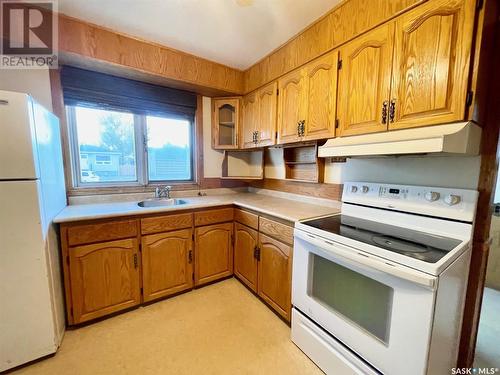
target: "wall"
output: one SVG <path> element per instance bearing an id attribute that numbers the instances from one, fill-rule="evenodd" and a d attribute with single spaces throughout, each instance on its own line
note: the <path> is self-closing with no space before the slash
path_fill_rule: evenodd
<path id="1" fill-rule="evenodd" d="M 333 163 L 326 161 L 324 183 L 341 184 L 347 181 L 385 182 L 387 183 L 417 185 L 424 185 L 442 187 L 452 187 L 468 189 L 476 189 L 479 177 L 480 157 L 418 156 L 399 156 L 401 157 L 359 158 L 350 158 L 344 163 Z M 285 171 L 283 160 L 283 150 L 279 148 L 272 148 L 266 154 L 265 177 L 269 178 L 284 179 Z"/>
<path id="2" fill-rule="evenodd" d="M 52 104 L 50 84 L 49 73 L 49 69 L 0 69 L 0 89 L 3 90 L 27 93 L 33 96 L 38 102 L 51 111 L 52 111 Z"/>

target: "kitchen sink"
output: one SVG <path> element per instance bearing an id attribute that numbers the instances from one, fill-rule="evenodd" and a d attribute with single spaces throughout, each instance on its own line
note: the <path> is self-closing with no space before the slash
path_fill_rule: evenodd
<path id="1" fill-rule="evenodd" d="M 139 202 L 138 205 L 140 207 L 155 207 L 170 206 L 186 204 L 188 202 L 187 201 L 180 199 L 170 198 L 172 199 L 152 199 Z"/>

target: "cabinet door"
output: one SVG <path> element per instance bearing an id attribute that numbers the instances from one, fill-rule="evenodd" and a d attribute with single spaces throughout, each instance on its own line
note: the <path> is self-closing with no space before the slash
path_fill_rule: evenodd
<path id="1" fill-rule="evenodd" d="M 140 291 L 138 243 L 136 239 L 126 239 L 87 245 L 69 247 L 69 255 L 71 287 L 71 293 L 74 323 L 79 323 L 110 314 L 117 311 L 132 307 L 140 303 Z"/>
<path id="2" fill-rule="evenodd" d="M 273 82 L 259 90 L 258 95 L 259 119 L 256 130 L 258 131 L 258 147 L 275 145 L 276 141 L 276 133 L 277 99 L 277 82 Z"/>
<path id="3" fill-rule="evenodd" d="M 314 140 L 335 137 L 335 131 L 336 102 L 337 86 L 337 76 L 338 50 L 315 60 L 306 66 L 305 71 L 307 82 L 307 119 L 305 123 L 305 133 L 304 140 Z"/>
<path id="4" fill-rule="evenodd" d="M 242 121 L 241 144 L 242 148 L 251 148 L 256 147 L 254 132 L 256 131 L 258 116 L 258 108 L 257 97 L 258 97 L 256 92 L 252 92 L 244 97 L 242 103 Z"/>
<path id="5" fill-rule="evenodd" d="M 394 102 L 395 113 L 394 120 L 390 122 L 389 129 L 395 129 L 450 122 L 464 119 L 466 97 L 474 18 L 474 0 L 432 0 L 397 18 L 396 24 L 393 75 L 391 98 Z"/>
<path id="6" fill-rule="evenodd" d="M 195 285 L 201 285 L 233 274 L 233 249 L 232 245 L 233 223 L 228 223 L 218 224 L 195 228 Z"/>
<path id="7" fill-rule="evenodd" d="M 164 233 L 143 236 L 142 241 L 143 289 L 144 301 L 149 301 L 183 291 L 192 288 L 193 284 L 193 266 L 192 229 L 181 230 Z"/>
<path id="8" fill-rule="evenodd" d="M 214 98 L 213 101 L 212 136 L 212 147 L 215 149 L 237 149 L 238 147 L 239 106 L 240 98 Z"/>
<path id="9" fill-rule="evenodd" d="M 278 126 L 277 124 L 278 136 L 277 143 L 281 144 L 300 141 L 301 139 L 298 134 L 298 122 L 306 120 L 305 95 L 305 81 L 302 70 L 298 69 L 286 75 L 278 81 L 279 94 L 278 95 Z"/>
<path id="10" fill-rule="evenodd" d="M 342 61 L 342 67 L 339 72 L 338 109 L 339 131 L 341 136 L 378 132 L 387 130 L 390 90 L 393 44 L 394 24 L 390 23 L 382 26 L 356 39 L 341 49 L 340 54 Z M 387 115 L 383 120 L 383 111 L 384 107 Z"/>
<path id="11" fill-rule="evenodd" d="M 239 223 L 235 223 L 235 235 L 234 258 L 234 272 L 241 281 L 254 291 L 257 291 L 257 270 L 258 266 L 257 259 L 255 256 L 255 251 L 257 247 L 258 237 L 258 233 L 257 231 Z"/>
<path id="12" fill-rule="evenodd" d="M 291 306 L 291 268 L 292 264 L 291 253 L 291 247 L 260 233 L 259 235 L 260 260 L 258 266 L 258 295 L 262 298 L 282 316 L 290 322 Z"/>

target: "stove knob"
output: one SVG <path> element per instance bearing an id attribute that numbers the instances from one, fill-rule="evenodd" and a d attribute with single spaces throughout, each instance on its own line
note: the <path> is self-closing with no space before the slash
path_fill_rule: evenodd
<path id="1" fill-rule="evenodd" d="M 461 202 L 461 197 L 457 195 L 449 194 L 444 198 L 444 202 L 448 205 L 450 206 L 455 205 Z"/>
<path id="2" fill-rule="evenodd" d="M 356 193 L 358 189 L 358 187 L 354 185 L 352 186 L 351 187 L 351 191 L 352 193 Z"/>
<path id="3" fill-rule="evenodd" d="M 436 192 L 430 191 L 426 193 L 425 194 L 425 199 L 430 202 L 432 202 L 438 200 L 440 196 L 440 193 Z"/>
<path id="4" fill-rule="evenodd" d="M 362 192 L 364 193 L 368 193 L 369 189 L 369 187 L 367 186 L 362 186 Z"/>

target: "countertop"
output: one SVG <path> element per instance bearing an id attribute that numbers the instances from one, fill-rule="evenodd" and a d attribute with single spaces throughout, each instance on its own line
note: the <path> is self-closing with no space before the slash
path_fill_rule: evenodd
<path id="1" fill-rule="evenodd" d="M 174 211 L 214 207 L 224 205 L 234 205 L 293 222 L 309 218 L 338 213 L 340 209 L 340 202 L 313 198 L 302 198 L 294 194 L 282 195 L 250 192 L 209 196 L 177 197 L 188 202 L 181 205 L 162 207 L 143 208 L 138 206 L 136 201 L 69 205 L 59 213 L 53 221 L 57 223 L 71 222 L 115 217 L 159 213 L 169 213 Z"/>

